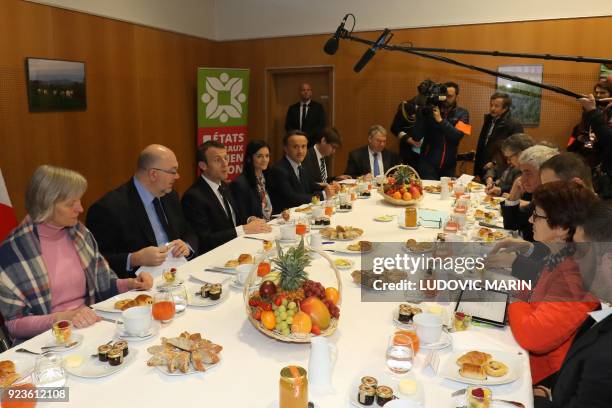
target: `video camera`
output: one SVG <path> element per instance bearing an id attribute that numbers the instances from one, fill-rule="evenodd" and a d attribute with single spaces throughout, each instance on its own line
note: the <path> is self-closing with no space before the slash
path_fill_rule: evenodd
<path id="1" fill-rule="evenodd" d="M 445 105 L 447 92 L 447 88 L 444 84 L 436 83 L 428 79 L 426 79 L 419 84 L 417 88 L 418 91 L 424 106 L 423 111 L 424 114 L 430 114 L 433 107 L 436 106 L 441 108 Z"/>

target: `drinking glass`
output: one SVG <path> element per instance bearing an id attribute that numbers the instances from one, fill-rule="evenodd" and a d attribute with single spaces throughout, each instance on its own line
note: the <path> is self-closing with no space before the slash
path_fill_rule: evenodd
<path id="1" fill-rule="evenodd" d="M 63 367 L 61 356 L 58 353 L 48 352 L 37 357 L 34 370 L 32 376 L 34 384 L 38 387 L 47 387 L 51 388 L 62 387 L 66 384 L 67 375 Z"/>
<path id="2" fill-rule="evenodd" d="M 412 338 L 405 334 L 397 333 L 390 336 L 386 352 L 386 365 L 394 374 L 404 374 L 410 371 L 413 365 L 414 352 Z"/>
<path id="3" fill-rule="evenodd" d="M 152 309 L 153 318 L 163 323 L 168 323 L 172 321 L 174 317 L 176 312 L 176 308 L 173 294 L 169 291 L 159 291 L 154 294 L 154 301 Z"/>
<path id="4" fill-rule="evenodd" d="M 454 194 L 457 199 L 461 197 L 465 192 L 466 188 L 463 184 L 455 183 L 453 189 Z"/>
<path id="5" fill-rule="evenodd" d="M 169 291 L 172 295 L 173 300 L 175 305 L 175 314 L 180 315 L 186 311 L 188 300 L 187 293 L 185 285 L 182 283 L 179 285 L 163 289 Z"/>

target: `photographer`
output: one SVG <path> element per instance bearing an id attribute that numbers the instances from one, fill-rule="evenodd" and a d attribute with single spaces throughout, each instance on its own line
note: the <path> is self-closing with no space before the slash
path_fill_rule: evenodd
<path id="1" fill-rule="evenodd" d="M 413 140 L 418 141 L 424 140 L 421 149 L 421 157 L 419 163 L 419 173 L 422 179 L 437 180 L 444 176 L 455 177 L 455 172 L 458 146 L 463 136 L 471 134 L 471 127 L 469 123 L 469 114 L 467 110 L 457 106 L 456 100 L 459 93 L 459 85 L 453 82 L 448 82 L 444 84 L 435 84 L 426 92 L 427 104 L 423 109 L 418 109 Z"/>
<path id="2" fill-rule="evenodd" d="M 414 140 L 413 135 L 418 110 L 426 105 L 426 92 L 434 83 L 430 80 L 425 80 L 417 87 L 418 95 L 409 100 L 400 102 L 390 128 L 391 132 L 399 139 L 399 152 L 402 163 L 407 164 L 416 169 L 418 168 L 420 153 L 420 148 L 423 140 L 418 141 Z"/>

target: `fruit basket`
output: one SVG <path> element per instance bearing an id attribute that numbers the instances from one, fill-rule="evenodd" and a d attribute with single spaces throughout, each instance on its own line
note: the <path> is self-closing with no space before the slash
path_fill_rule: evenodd
<path id="1" fill-rule="evenodd" d="M 406 206 L 415 205 L 422 200 L 423 195 L 423 191 L 421 179 L 416 170 L 410 166 L 406 165 L 396 165 L 388 170 L 385 174 L 386 180 L 384 184 L 380 186 L 378 191 L 385 201 L 398 206 Z"/>
<path id="2" fill-rule="evenodd" d="M 257 257 L 255 263 L 246 280 L 243 292 L 246 313 L 250 322 L 262 333 L 279 341 L 297 343 L 309 343 L 313 336 L 330 336 L 338 327 L 342 288 L 341 277 L 331 258 L 323 251 L 305 246 L 303 238 L 298 245 L 284 249 L 277 243 L 276 257 L 272 258 L 274 254 L 270 251 Z M 328 265 L 326 269 L 332 273 L 336 286 L 323 287 L 321 283 L 310 280 L 305 268 L 311 265 L 309 251 L 316 253 L 326 260 Z M 254 283 L 258 278 L 258 264 L 263 261 L 271 261 L 274 268 L 262 278 L 261 284 Z"/>

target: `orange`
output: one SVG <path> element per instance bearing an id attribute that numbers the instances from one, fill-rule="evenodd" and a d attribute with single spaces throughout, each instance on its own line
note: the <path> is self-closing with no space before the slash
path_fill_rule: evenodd
<path id="1" fill-rule="evenodd" d="M 330 301 L 335 305 L 338 303 L 340 295 L 337 289 L 332 287 L 327 287 L 325 290 L 325 299 Z"/>
<path id="2" fill-rule="evenodd" d="M 270 311 L 263 311 L 261 315 L 261 321 L 265 328 L 269 330 L 274 330 L 276 323 L 274 312 Z"/>
<path id="3" fill-rule="evenodd" d="M 262 262 L 258 264 L 257 275 L 260 277 L 266 276 L 271 270 L 271 266 L 269 262 Z"/>
<path id="4" fill-rule="evenodd" d="M 398 200 L 402 198 L 402 196 L 400 192 L 398 191 L 396 191 L 393 195 L 392 197 L 395 199 L 399 199 Z"/>
<path id="5" fill-rule="evenodd" d="M 403 200 L 406 201 L 412 200 L 412 196 L 409 192 L 405 192 L 402 197 Z"/>

